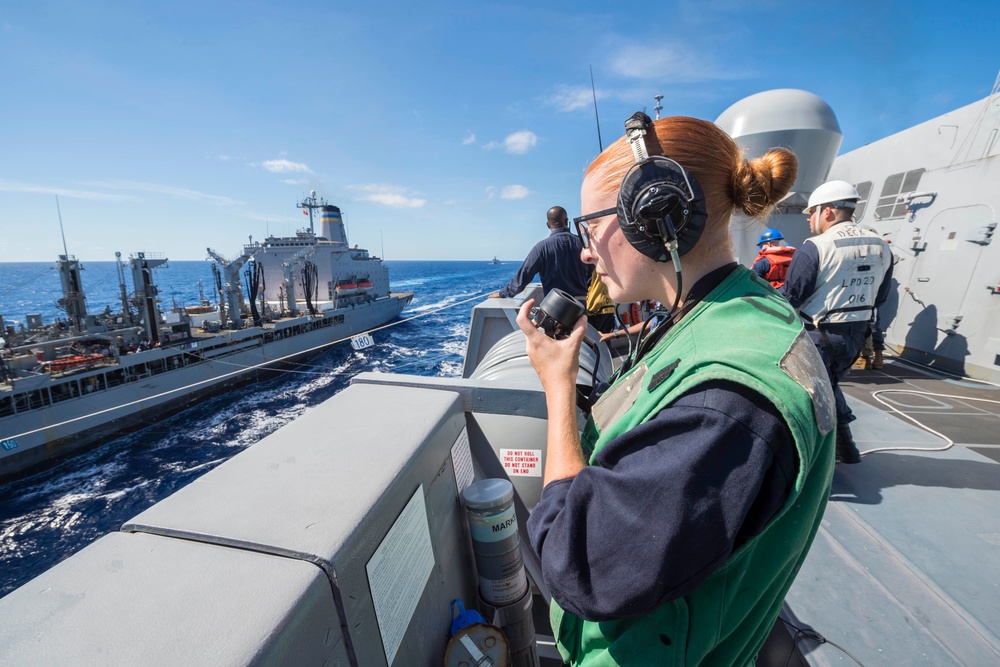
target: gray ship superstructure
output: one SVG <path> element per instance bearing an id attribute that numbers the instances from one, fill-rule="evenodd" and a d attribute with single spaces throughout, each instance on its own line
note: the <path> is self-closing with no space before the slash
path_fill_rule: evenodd
<path id="1" fill-rule="evenodd" d="M 188 406 L 205 395 L 253 381 L 313 355 L 331 344 L 387 323 L 398 316 L 412 298 L 412 293 L 391 293 L 387 267 L 365 249 L 349 247 L 340 210 L 311 195 L 299 205 L 310 214 L 310 227 L 291 237 L 267 237 L 264 242 L 248 243 L 236 259 L 227 259 L 210 249 L 216 280 L 217 302 L 161 311 L 153 271 L 167 266 L 167 259 L 140 252 L 127 261 L 134 290 L 126 291 L 125 268 L 119 256 L 122 311 L 87 314 L 79 260 L 63 254 L 57 264 L 64 294 L 59 303 L 67 318 L 47 327 L 36 317 L 30 317 L 23 332 L 7 327 L 8 346 L 0 370 L 0 477 L 9 477 L 25 469 L 78 451 Z M 317 235 L 312 220 L 318 210 L 322 227 Z"/>
<path id="2" fill-rule="evenodd" d="M 779 228 L 790 245 L 797 246 L 810 234 L 803 210 L 811 192 L 825 180 L 838 179 L 853 183 L 862 197 L 855 212 L 856 222 L 875 231 L 889 242 L 894 256 L 893 291 L 878 315 L 889 346 L 906 359 L 981 379 L 1000 383 L 1000 244 L 994 242 L 1000 198 L 1000 87 L 996 84 L 987 98 L 836 157 L 843 136 L 832 108 L 819 97 L 801 90 L 774 90 L 751 96 L 728 108 L 716 121 L 755 157 L 773 146 L 790 147 L 800 159 L 800 172 L 792 191 L 767 226 Z M 757 253 L 755 246 L 760 228 L 735 217 L 732 228 L 740 261 L 749 264 Z"/>

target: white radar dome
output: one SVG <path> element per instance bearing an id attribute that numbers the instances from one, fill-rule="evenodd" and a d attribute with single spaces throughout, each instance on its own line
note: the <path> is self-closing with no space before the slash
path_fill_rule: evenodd
<path id="1" fill-rule="evenodd" d="M 803 199 L 825 180 L 842 141 L 840 126 L 832 109 L 823 99 L 813 93 L 796 89 L 777 89 L 754 94 L 732 105 L 719 116 L 715 123 L 746 149 L 748 159 L 758 157 L 775 147 L 787 148 L 796 154 L 799 161 L 798 177 L 792 189 L 794 199 Z"/>

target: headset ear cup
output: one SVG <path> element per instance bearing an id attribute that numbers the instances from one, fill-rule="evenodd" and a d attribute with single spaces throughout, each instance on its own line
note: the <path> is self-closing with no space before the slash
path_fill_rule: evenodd
<path id="1" fill-rule="evenodd" d="M 661 156 L 653 156 L 632 167 L 623 179 L 618 199 L 618 220 L 626 239 L 640 252 L 659 262 L 671 261 L 664 244 L 672 240 L 669 232 L 671 225 L 678 245 L 678 254 L 682 255 L 692 249 L 702 235 L 708 217 L 703 193 L 695 178 L 674 160 Z M 669 219 L 670 225 L 663 224 Z"/>
<path id="2" fill-rule="evenodd" d="M 630 207 L 626 207 L 620 196 L 618 207 L 618 224 L 626 239 L 636 250 L 658 262 L 665 262 L 670 260 L 670 256 L 666 249 L 662 239 L 657 232 L 650 233 L 640 221 L 635 220 Z"/>

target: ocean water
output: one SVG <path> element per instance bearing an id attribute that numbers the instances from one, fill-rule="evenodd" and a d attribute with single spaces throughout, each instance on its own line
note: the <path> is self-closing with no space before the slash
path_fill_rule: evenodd
<path id="1" fill-rule="evenodd" d="M 414 299 L 393 326 L 374 332 L 375 345 L 358 353 L 347 342 L 332 346 L 309 363 L 267 381 L 221 394 L 169 419 L 159 421 L 36 474 L 0 486 L 0 596 L 6 594 L 107 533 L 114 531 L 129 519 L 346 387 L 353 375 L 368 370 L 429 376 L 460 377 L 472 306 L 505 284 L 517 269 L 518 263 L 387 261 L 393 291 L 414 291 Z M 24 321 L 27 314 L 39 313 L 47 324 L 62 314 L 55 304 L 61 293 L 54 263 L 0 263 L 0 312 L 6 324 Z M 210 262 L 173 262 L 154 274 L 164 306 L 198 304 L 200 280 L 206 297 L 212 299 Z M 89 313 L 101 310 L 107 305 L 118 311 L 119 286 L 115 262 L 84 262 L 83 282 Z"/>

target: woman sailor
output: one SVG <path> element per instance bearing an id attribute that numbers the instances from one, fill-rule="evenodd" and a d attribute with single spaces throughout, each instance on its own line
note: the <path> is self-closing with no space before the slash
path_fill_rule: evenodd
<path id="1" fill-rule="evenodd" d="M 742 665 L 752 663 L 768 634 L 820 522 L 829 493 L 833 468 L 834 401 L 822 362 L 791 307 L 769 285 L 736 262 L 727 229 L 734 208 L 759 218 L 790 190 L 798 172 L 796 156 L 780 148 L 747 162 L 731 138 L 710 122 L 680 117 L 651 120 L 640 112 L 626 122 L 626 135 L 602 152 L 586 171 L 581 194 L 582 216 L 574 221 L 585 246 L 581 257 L 594 267 L 616 303 L 650 300 L 674 305 L 658 327 L 645 333 L 613 383 L 594 406 L 582 435 L 578 431 L 575 384 L 586 319 L 581 318 L 566 339 L 549 338 L 529 320 L 530 300 L 522 306 L 517 321 L 527 337 L 527 352 L 545 391 L 549 419 L 543 493 L 527 524 L 532 544 L 541 558 L 543 579 L 553 599 L 550 613 L 557 644 L 564 659 L 578 665 Z"/>

